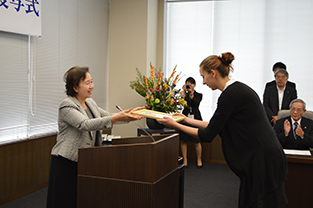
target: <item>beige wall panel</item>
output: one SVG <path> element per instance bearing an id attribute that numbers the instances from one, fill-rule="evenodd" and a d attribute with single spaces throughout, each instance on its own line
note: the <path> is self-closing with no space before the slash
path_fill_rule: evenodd
<path id="1" fill-rule="evenodd" d="M 136 74 L 136 66 L 144 75 L 147 72 L 150 61 L 155 63 L 157 59 L 157 35 L 158 11 L 158 0 L 111 0 L 110 5 L 109 44 L 109 100 L 108 109 L 111 113 L 117 111 L 115 107 L 117 104 L 124 109 L 127 109 L 131 107 L 144 106 L 144 98 L 140 96 L 133 90 L 129 87 L 130 81 L 135 80 Z M 115 125 L 111 134 L 123 136 L 136 136 L 137 124 L 131 123 L 124 125 Z M 145 119 L 137 122 L 141 125 L 145 127 Z"/>

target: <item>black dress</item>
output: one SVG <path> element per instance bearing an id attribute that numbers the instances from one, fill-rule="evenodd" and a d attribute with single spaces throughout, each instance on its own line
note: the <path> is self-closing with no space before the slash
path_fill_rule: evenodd
<path id="1" fill-rule="evenodd" d="M 286 179 L 287 169 L 286 157 L 273 129 L 267 119 L 267 116 L 258 96 L 251 88 L 244 84 L 239 82 L 234 82 L 225 89 L 221 94 L 218 100 L 217 108 L 207 127 L 198 129 L 198 135 L 202 142 L 211 142 L 218 133 L 222 140 L 222 146 L 225 159 L 231 169 L 240 179 L 239 203 L 238 207 L 242 208 L 261 207 L 267 208 L 272 207 L 279 207 L 286 203 L 287 199 L 284 190 L 284 183 Z"/>
<path id="2" fill-rule="evenodd" d="M 186 116 L 188 116 L 188 114 L 194 115 L 194 119 L 201 120 L 202 120 L 202 117 L 199 108 L 200 103 L 202 100 L 202 94 L 195 91 L 194 92 L 194 96 L 192 100 L 187 92 L 185 99 L 187 101 L 188 107 L 185 107 L 183 111 L 181 112 Z M 180 134 L 179 137 L 181 141 L 199 143 L 200 141 L 200 139 L 193 137 L 188 134 L 185 133 L 181 131 L 178 133 Z M 189 126 L 188 124 L 187 126 Z"/>

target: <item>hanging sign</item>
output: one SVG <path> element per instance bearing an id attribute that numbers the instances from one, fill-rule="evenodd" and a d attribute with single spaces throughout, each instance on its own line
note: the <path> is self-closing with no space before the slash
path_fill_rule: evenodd
<path id="1" fill-rule="evenodd" d="M 41 36 L 41 0 L 0 0 L 0 30 L 10 32 L 23 34 L 35 36 Z"/>

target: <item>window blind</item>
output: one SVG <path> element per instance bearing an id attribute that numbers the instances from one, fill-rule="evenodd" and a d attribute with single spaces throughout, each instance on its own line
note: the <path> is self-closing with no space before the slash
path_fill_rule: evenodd
<path id="1" fill-rule="evenodd" d="M 58 1 L 45 1 L 42 6 L 42 37 L 31 37 L 3 32 L 0 31 L 0 43 L 2 52 L 0 57 L 1 69 L 0 96 L 1 94 L 3 106 L 0 110 L 1 117 L 0 122 L 0 143 L 3 143 L 57 132 L 58 107 L 61 101 L 66 97 L 63 76 L 66 71 L 73 66 L 88 66 L 96 87 L 93 94 L 93 97 L 101 108 L 106 108 L 106 100 L 107 92 L 104 86 L 106 82 L 108 38 L 109 6 L 109 1 L 105 0 L 80 1 L 78 0 L 72 1 L 60 0 Z"/>

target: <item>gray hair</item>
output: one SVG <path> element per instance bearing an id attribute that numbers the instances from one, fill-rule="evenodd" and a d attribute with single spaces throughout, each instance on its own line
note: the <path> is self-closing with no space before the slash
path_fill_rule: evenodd
<path id="1" fill-rule="evenodd" d="M 306 110 L 306 103 L 301 99 L 295 99 L 291 101 L 289 105 L 289 108 L 291 108 L 292 104 L 296 102 L 299 102 L 303 104 L 303 110 Z"/>
<path id="2" fill-rule="evenodd" d="M 279 69 L 275 72 L 274 76 L 276 79 L 276 74 L 278 73 L 282 73 L 286 75 L 288 80 L 289 76 L 288 72 L 284 69 L 281 68 Z"/>

